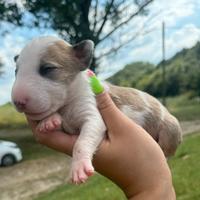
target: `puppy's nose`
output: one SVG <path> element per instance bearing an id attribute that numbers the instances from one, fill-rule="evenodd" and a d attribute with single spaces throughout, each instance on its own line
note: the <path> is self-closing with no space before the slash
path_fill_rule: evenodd
<path id="1" fill-rule="evenodd" d="M 18 110 L 20 111 L 24 111 L 26 109 L 27 101 L 25 100 L 15 100 L 14 103 Z"/>

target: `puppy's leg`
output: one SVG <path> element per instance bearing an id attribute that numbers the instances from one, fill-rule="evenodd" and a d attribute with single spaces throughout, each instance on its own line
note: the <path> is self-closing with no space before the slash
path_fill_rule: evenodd
<path id="1" fill-rule="evenodd" d="M 174 155 L 179 144 L 181 143 L 182 139 L 182 131 L 179 123 L 176 118 L 169 114 L 166 114 L 165 118 L 163 122 L 160 126 L 160 129 L 158 135 L 158 143 L 162 149 L 166 157 L 168 157 Z"/>
<path id="2" fill-rule="evenodd" d="M 103 138 L 106 130 L 106 128 L 103 121 L 100 116 L 97 118 L 92 119 L 94 120 L 89 120 L 85 123 L 84 124 L 81 130 L 80 135 L 77 140 L 74 147 L 73 152 L 73 156 L 72 163 L 71 172 L 70 176 L 73 183 L 79 184 L 86 181 L 89 176 L 93 175 L 94 171 L 94 169 L 92 165 L 92 157 Z"/>
<path id="3" fill-rule="evenodd" d="M 62 117 L 59 115 L 61 114 L 55 113 L 53 114 L 39 122 L 39 123 L 36 130 L 40 132 L 45 132 L 52 131 L 56 130 L 61 129 Z"/>

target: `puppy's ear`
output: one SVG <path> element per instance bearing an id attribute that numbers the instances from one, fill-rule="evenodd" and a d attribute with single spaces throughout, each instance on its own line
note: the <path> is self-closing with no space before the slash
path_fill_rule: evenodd
<path id="1" fill-rule="evenodd" d="M 17 56 L 13 56 L 15 57 L 13 58 L 16 63 L 17 61 L 17 60 L 19 56 L 20 55 L 15 55 Z"/>
<path id="2" fill-rule="evenodd" d="M 74 53 L 75 51 L 75 56 L 79 59 L 80 63 L 79 69 L 81 70 L 79 71 L 82 71 L 90 67 L 90 65 L 92 61 L 94 49 L 94 45 L 93 41 L 89 40 L 85 40 L 79 43 L 74 45 L 73 47 Z"/>

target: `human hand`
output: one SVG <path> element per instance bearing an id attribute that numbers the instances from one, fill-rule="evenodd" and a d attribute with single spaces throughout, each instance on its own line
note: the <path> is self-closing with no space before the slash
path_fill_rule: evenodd
<path id="1" fill-rule="evenodd" d="M 96 97 L 99 110 L 104 120 L 108 130 L 105 138 L 94 156 L 93 163 L 96 171 L 107 177 L 117 184 L 124 192 L 129 199 L 146 199 L 150 200 L 163 199 L 175 200 L 175 194 L 173 189 L 170 171 L 163 153 L 159 146 L 143 128 L 139 126 L 123 114 L 114 104 L 108 94 L 105 92 Z M 43 133 L 36 131 L 37 123 L 29 120 L 29 123 L 37 140 L 41 143 L 56 150 L 72 156 L 73 147 L 78 135 L 69 135 L 60 131 L 56 131 L 47 133 Z"/>

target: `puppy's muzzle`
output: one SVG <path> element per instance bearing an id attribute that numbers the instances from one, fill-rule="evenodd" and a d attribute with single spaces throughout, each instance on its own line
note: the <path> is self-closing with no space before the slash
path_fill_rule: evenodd
<path id="1" fill-rule="evenodd" d="M 23 99 L 25 100 L 14 100 L 14 104 L 16 107 L 18 111 L 22 112 L 26 110 L 27 102 L 27 100 Z"/>

